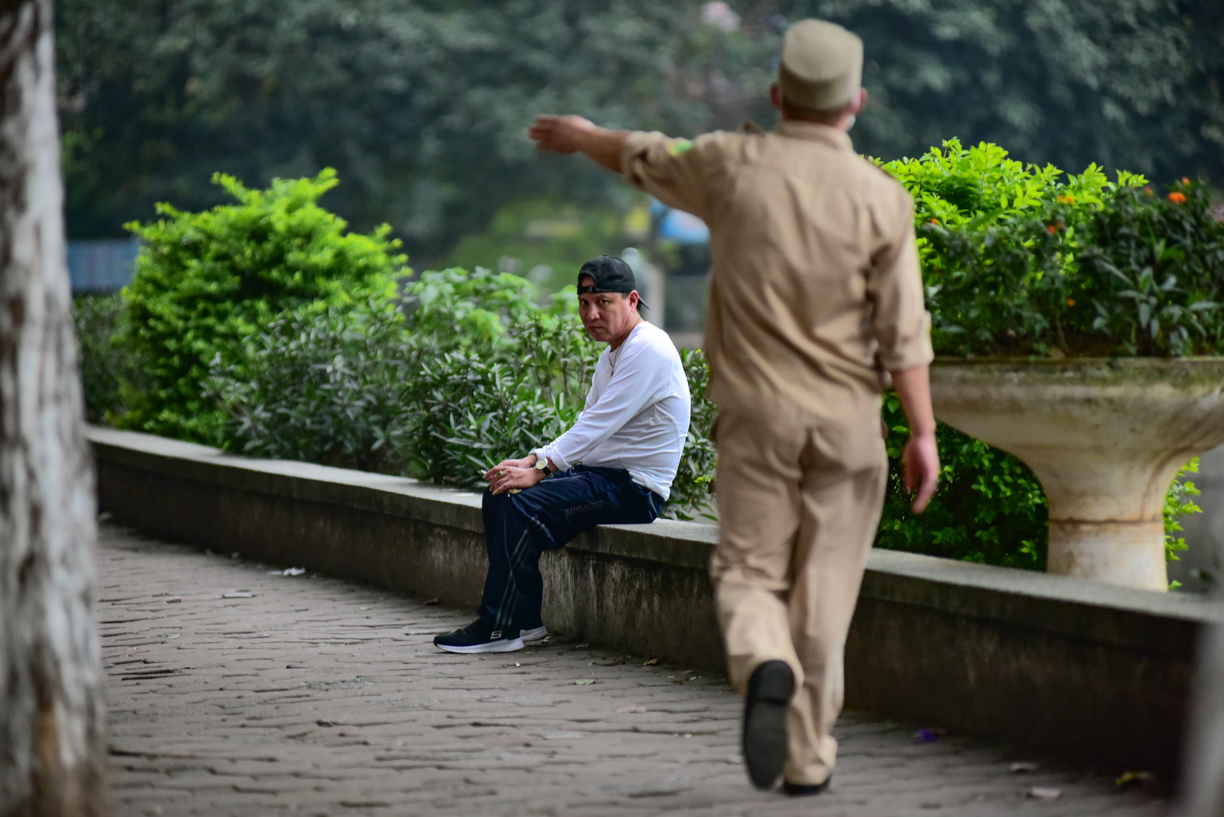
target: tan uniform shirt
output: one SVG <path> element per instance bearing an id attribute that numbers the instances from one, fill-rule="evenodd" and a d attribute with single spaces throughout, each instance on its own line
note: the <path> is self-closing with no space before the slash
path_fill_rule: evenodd
<path id="1" fill-rule="evenodd" d="M 710 228 L 713 266 L 705 347 L 711 370 L 710 397 L 725 410 L 759 413 L 782 409 L 810 420 L 845 417 L 846 412 L 867 411 L 875 416 L 883 383 L 880 369 L 902 370 L 930 362 L 933 357 L 914 232 L 912 198 L 898 182 L 854 152 L 848 135 L 837 129 L 807 122 L 783 121 L 774 132 L 756 134 L 715 132 L 689 142 L 643 131 L 629 134 L 622 158 L 626 180 L 667 204 L 702 218 Z"/>

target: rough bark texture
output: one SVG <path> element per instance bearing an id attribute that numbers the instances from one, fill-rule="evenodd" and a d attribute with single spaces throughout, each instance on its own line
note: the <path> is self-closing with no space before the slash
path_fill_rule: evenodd
<path id="1" fill-rule="evenodd" d="M 0 0 L 0 816 L 34 817 L 107 814 L 103 689 L 93 595 L 96 529 L 92 471 L 83 435 L 83 415 L 65 255 L 58 131 L 55 106 L 52 0 Z"/>

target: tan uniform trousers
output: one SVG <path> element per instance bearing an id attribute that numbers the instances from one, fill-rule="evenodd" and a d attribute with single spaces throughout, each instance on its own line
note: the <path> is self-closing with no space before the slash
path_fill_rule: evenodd
<path id="1" fill-rule="evenodd" d="M 791 783 L 813 785 L 825 782 L 835 762 L 837 744 L 830 733 L 843 705 L 843 660 L 844 646 L 869 552 L 879 523 L 887 476 L 887 463 L 877 411 L 862 411 L 842 422 L 808 425 L 801 421 L 774 421 L 741 413 L 721 415 L 716 434 L 718 451 L 717 484 L 722 533 L 710 566 L 732 683 L 742 694 L 755 667 L 768 660 L 784 660 L 794 672 L 797 688 L 788 714 L 789 756 L 783 777 Z"/>

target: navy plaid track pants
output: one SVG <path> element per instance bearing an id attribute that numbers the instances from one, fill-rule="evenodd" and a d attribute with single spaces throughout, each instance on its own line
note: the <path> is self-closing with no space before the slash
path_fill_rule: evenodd
<path id="1" fill-rule="evenodd" d="M 484 492 L 482 507 L 489 563 L 489 570 L 478 615 L 496 629 L 531 629 L 542 625 L 543 580 L 539 570 L 539 558 L 545 550 L 561 548 L 576 536 L 601 524 L 652 523 L 665 503 L 657 494 L 631 481 L 627 470 L 579 465 L 567 472 L 558 473 L 517 494 Z"/>

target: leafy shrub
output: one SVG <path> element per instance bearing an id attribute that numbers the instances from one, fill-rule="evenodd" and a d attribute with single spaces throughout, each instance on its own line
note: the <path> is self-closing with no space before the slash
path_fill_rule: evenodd
<path id="1" fill-rule="evenodd" d="M 693 514 L 713 519 L 713 499 L 711 492 L 716 463 L 716 454 L 712 434 L 713 425 L 717 417 L 717 407 L 707 396 L 709 371 L 704 352 L 700 350 L 681 350 L 680 354 L 690 388 L 691 404 L 690 424 L 676 479 L 673 484 L 669 507 L 670 515 L 682 519 L 691 519 Z"/>
<path id="2" fill-rule="evenodd" d="M 144 240 L 132 282 L 122 293 L 128 313 L 120 334 L 143 374 L 143 381 L 123 390 L 129 409 L 120 419 L 122 426 L 209 443 L 219 441 L 226 418 L 204 394 L 203 383 L 218 355 L 223 364 L 239 365 L 247 341 L 286 311 L 320 314 L 329 306 L 391 293 L 407 257 L 393 253 L 399 242 L 387 239 L 389 227 L 383 226 L 370 235 L 346 233 L 346 222 L 318 206 L 318 198 L 338 183 L 330 168 L 312 179 L 274 180 L 268 190 L 250 190 L 230 176 L 217 174 L 213 180 L 238 201 L 199 213 L 182 212 L 167 204 L 157 205 L 163 219 L 148 224 L 131 223 L 126 227 Z"/>
<path id="3" fill-rule="evenodd" d="M 415 439 L 419 476 L 471 489 L 483 489 L 482 473 L 501 459 L 519 457 L 562 434 L 578 418 L 597 358 L 597 350 L 571 315 L 539 316 L 512 328 L 515 335 L 531 337 L 531 349 L 508 360 L 480 349 L 448 352 L 433 360 L 422 360 L 413 394 L 417 418 Z M 576 345 L 579 355 L 565 354 Z"/>
<path id="4" fill-rule="evenodd" d="M 1209 187 L 1183 178 L 1165 197 L 1156 196 L 1141 176 L 1120 172 L 1113 183 L 1094 165 L 1075 177 L 1050 166 L 1039 168 L 1010 159 L 1002 148 L 987 143 L 965 150 L 955 139 L 921 157 L 883 164 L 915 197 L 917 230 L 937 353 L 968 357 L 998 355 L 1075 356 L 1218 354 L 1224 337 L 1224 312 L 1220 307 L 1224 277 L 1224 225 L 1215 220 Z"/>
<path id="5" fill-rule="evenodd" d="M 405 375 L 408 364 L 402 352 L 404 318 L 391 304 L 374 300 L 362 306 L 328 306 L 320 315 L 310 309 L 288 314 L 269 323 L 249 344 L 241 364 L 227 364 L 217 355 L 208 388 L 230 416 L 223 443 L 248 455 L 307 461 L 387 473 L 402 473 L 411 463 L 405 449 L 411 430 L 411 416 L 405 412 L 411 386 Z"/>
<path id="6" fill-rule="evenodd" d="M 1068 323 L 1081 331 L 1114 342 L 1130 355 L 1217 355 L 1224 349 L 1224 226 L 1213 211 L 1209 187 L 1183 179 L 1164 197 L 1156 197 L 1151 190 L 1123 189 L 1085 225 L 1088 237 L 1079 254 L 1079 273 L 1073 281 L 1080 289 L 1069 293 L 1092 311 L 1081 308 Z"/>
<path id="7" fill-rule="evenodd" d="M 123 305 L 118 294 L 80 296 L 74 299 L 73 316 L 80 354 L 80 364 L 87 420 L 94 423 L 108 422 L 122 414 L 124 405 L 120 391 L 122 382 L 137 379 L 140 374 L 130 365 L 130 359 L 115 337 L 119 322 L 123 313 Z"/>

